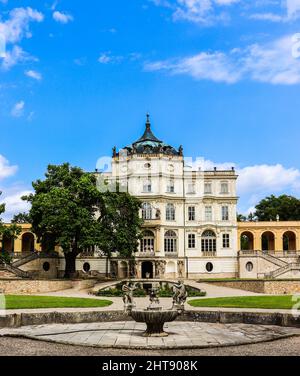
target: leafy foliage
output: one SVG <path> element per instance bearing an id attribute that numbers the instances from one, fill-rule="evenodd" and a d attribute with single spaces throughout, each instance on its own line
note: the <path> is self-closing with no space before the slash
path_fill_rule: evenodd
<path id="1" fill-rule="evenodd" d="M 22 212 L 15 215 L 14 216 L 11 222 L 13 223 L 22 224 L 31 223 L 31 219 L 29 213 Z"/>
<path id="2" fill-rule="evenodd" d="M 142 236 L 141 227 L 142 221 L 139 215 L 139 211 L 141 204 L 139 200 L 125 192 L 111 192 L 109 191 L 103 194 L 103 204 L 100 210 L 100 217 L 102 228 L 102 237 L 101 248 L 109 257 L 113 252 L 118 251 L 122 257 L 131 258 L 138 246 L 138 241 Z"/>
<path id="3" fill-rule="evenodd" d="M 116 297 L 122 297 L 124 293 L 123 293 L 122 289 L 123 283 L 119 283 L 114 287 L 112 287 L 108 289 L 103 290 L 105 289 L 99 290 L 96 294 L 97 296 Z M 147 295 L 146 291 L 142 288 L 140 284 L 137 284 L 137 287 L 135 291 L 134 289 L 133 296 L 136 297 L 144 297 Z"/>
<path id="4" fill-rule="evenodd" d="M 75 273 L 75 262 L 77 255 L 92 246 L 97 246 L 109 257 L 113 251 L 118 251 L 122 257 L 131 257 L 136 248 L 140 232 L 141 221 L 139 215 L 140 202 L 127 193 L 109 192 L 101 193 L 96 186 L 96 178 L 94 174 L 87 173 L 77 167 L 73 167 L 66 163 L 60 165 L 49 165 L 44 180 L 38 180 L 32 183 L 35 193 L 22 197 L 31 203 L 30 217 L 33 231 L 37 236 L 44 249 L 60 245 L 65 255 L 66 262 L 65 277 L 72 277 Z"/>
<path id="5" fill-rule="evenodd" d="M 7 237 L 8 238 L 16 238 L 21 232 L 21 227 L 16 224 L 6 225 L 5 225 L 0 217 L 0 238 L 1 244 L 0 242 L 2 253 L 2 260 L 4 257 L 4 262 L 6 259 L 7 263 L 9 263 L 9 257 L 3 248 L 3 238 Z M 0 216 L 5 212 L 5 204 L 0 204 Z M 0 192 L 0 196 L 1 194 L 3 192 Z"/>
<path id="6" fill-rule="evenodd" d="M 300 220 L 300 200 L 292 196 L 286 195 L 282 195 L 277 197 L 272 195 L 260 201 L 260 202 L 255 208 L 256 210 L 254 214 L 259 221 L 267 221 L 271 220 L 275 221 L 278 215 L 280 220 L 283 221 Z"/>
<path id="7" fill-rule="evenodd" d="M 3 250 L 0 254 L 0 264 L 2 263 L 6 264 L 10 264 L 12 260 L 12 257 L 11 256 L 7 251 Z"/>

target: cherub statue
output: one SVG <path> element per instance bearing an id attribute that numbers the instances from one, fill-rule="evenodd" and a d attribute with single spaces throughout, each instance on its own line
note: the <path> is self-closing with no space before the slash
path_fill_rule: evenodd
<path id="1" fill-rule="evenodd" d="M 175 283 L 172 288 L 173 294 L 173 306 L 176 306 L 181 308 L 182 310 L 183 308 L 187 298 L 187 294 L 185 286 L 181 281 L 178 281 L 177 285 L 176 283 Z"/>
<path id="2" fill-rule="evenodd" d="M 158 295 L 159 289 L 157 288 L 151 288 L 149 291 L 149 296 L 151 304 L 151 305 L 155 304 L 159 304 L 160 303 L 159 300 Z"/>
<path id="3" fill-rule="evenodd" d="M 125 307 L 130 309 L 134 306 L 133 295 L 134 290 L 137 288 L 135 283 L 129 282 L 128 283 L 123 285 L 122 287 L 123 295 L 123 300 Z"/>

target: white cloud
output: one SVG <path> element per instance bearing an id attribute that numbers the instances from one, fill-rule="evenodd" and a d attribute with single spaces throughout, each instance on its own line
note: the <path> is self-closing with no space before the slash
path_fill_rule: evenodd
<path id="1" fill-rule="evenodd" d="M 42 13 L 29 7 L 25 8 L 15 8 L 9 12 L 9 19 L 3 22 L 0 22 L 0 33 L 5 37 L 7 45 L 9 43 L 13 44 L 19 42 L 23 38 L 30 38 L 31 34 L 29 30 L 29 26 L 30 22 L 42 22 L 44 18 Z"/>
<path id="2" fill-rule="evenodd" d="M 29 71 L 25 71 L 25 75 L 36 80 L 40 81 L 42 78 L 41 72 L 40 74 L 39 72 L 32 70 L 27 70 Z"/>
<path id="3" fill-rule="evenodd" d="M 0 180 L 1 180 L 14 175 L 16 172 L 18 168 L 16 165 L 10 165 L 9 162 L 4 156 L 0 154 Z"/>
<path id="4" fill-rule="evenodd" d="M 11 114 L 12 116 L 17 118 L 23 116 L 24 112 L 25 103 L 22 99 L 21 101 L 17 102 L 13 107 L 11 111 Z"/>
<path id="5" fill-rule="evenodd" d="M 26 8 L 15 8 L 9 12 L 9 18 L 5 21 L 0 20 L 0 34 L 5 43 L 6 49 L 5 53 L 3 53 L 3 57 L 1 65 L 1 68 L 7 70 L 19 63 L 29 60 L 33 60 L 35 59 L 25 52 L 20 46 L 16 45 L 18 43 L 24 38 L 31 38 L 32 35 L 29 29 L 30 22 L 42 22 L 44 18 L 43 14 L 29 7 Z M 7 49 L 9 45 L 13 45 L 11 49 Z"/>
<path id="6" fill-rule="evenodd" d="M 250 15 L 251 19 L 272 21 L 273 22 L 291 22 L 297 20 L 300 16 L 300 0 L 282 0 L 275 2 L 270 2 L 270 4 L 265 4 L 273 6 L 272 11 L 274 12 L 257 13 Z M 274 13 L 275 9 L 279 11 L 278 13 Z M 264 6 L 264 4 L 261 5 Z"/>
<path id="7" fill-rule="evenodd" d="M 256 14 L 252 14 L 248 17 L 251 19 L 266 21 L 276 22 L 280 22 L 285 21 L 285 17 L 282 16 L 277 14 L 271 13 L 254 13 Z"/>
<path id="8" fill-rule="evenodd" d="M 14 214 L 21 212 L 28 211 L 30 207 L 30 204 L 21 200 L 22 196 L 32 193 L 33 192 L 19 184 L 14 184 L 8 187 L 0 186 L 0 192 L 2 193 L 0 196 L 0 204 L 6 203 L 5 212 L 2 216 L 3 221 L 10 221 Z M 0 181 L 15 175 L 18 169 L 18 166 L 10 164 L 8 160 L 2 155 L 0 155 Z"/>
<path id="9" fill-rule="evenodd" d="M 29 60 L 35 60 L 35 58 L 26 53 L 21 47 L 17 46 L 13 46 L 13 47 L 10 51 L 6 51 L 4 58 L 2 59 L 1 68 L 5 70 L 9 70 L 12 67 L 20 63 L 25 62 Z"/>
<path id="10" fill-rule="evenodd" d="M 58 22 L 65 24 L 67 24 L 69 22 L 74 20 L 73 16 L 72 15 L 65 12 L 55 11 L 53 13 L 53 19 Z"/>
<path id="11" fill-rule="evenodd" d="M 0 197 L 0 204 L 5 202 L 5 212 L 3 216 L 4 221 L 8 221 L 7 222 L 11 220 L 15 214 L 17 214 L 21 212 L 28 212 L 30 208 L 30 203 L 26 203 L 28 202 L 22 200 L 21 197 L 25 195 L 28 195 L 33 192 L 29 190 L 20 190 L 16 191 L 15 187 L 14 189 L 8 190 L 6 193 L 4 190 L 4 195 Z"/>
<path id="12" fill-rule="evenodd" d="M 232 5 L 236 4 L 239 6 L 240 14 L 254 20 L 277 22 L 289 22 L 297 20 L 300 16 L 300 0 L 261 0 L 255 1 L 233 0 L 175 0 L 171 1 L 167 0 L 151 0 L 155 5 L 165 7 L 171 9 L 173 21 L 184 20 L 200 24 L 204 26 L 211 26 L 221 21 L 225 22 L 230 20 L 232 12 L 237 8 Z M 256 11 L 260 8 L 264 12 L 251 14 L 252 10 Z"/>
<path id="13" fill-rule="evenodd" d="M 289 35 L 263 45 L 258 44 L 254 44 L 242 49 L 236 48 L 228 52 L 214 51 L 216 52 L 202 52 L 193 56 L 170 60 L 151 62 L 145 63 L 144 67 L 146 71 L 166 71 L 172 74 L 183 74 L 188 75 L 198 80 L 211 80 L 217 82 L 234 83 L 243 79 L 247 79 L 274 84 L 283 84 L 290 85 L 300 83 L 300 59 L 294 58 L 292 53 L 295 42 L 293 36 Z"/>
<path id="14" fill-rule="evenodd" d="M 287 84 L 287 85 L 300 83 L 300 59 L 295 59 L 292 54 L 293 46 L 294 45 L 293 36 L 286 36 L 268 44 L 262 46 L 257 44 L 249 47 L 245 57 L 243 59 L 243 68 L 248 75 L 255 80 L 275 84 Z"/>
<path id="15" fill-rule="evenodd" d="M 112 61 L 112 57 L 107 53 L 103 53 L 99 56 L 98 61 L 99 63 L 104 64 L 110 63 Z"/>
<path id="16" fill-rule="evenodd" d="M 193 170 L 199 170 L 200 167 L 202 171 L 208 170 L 212 171 L 215 167 L 219 170 L 229 170 L 234 167 L 238 176 L 237 183 L 237 193 L 240 198 L 239 203 L 240 211 L 246 214 L 254 211 L 254 207 L 260 200 L 268 195 L 273 194 L 277 195 L 282 194 L 292 194 L 296 196 L 300 194 L 300 170 L 296 168 L 287 168 L 279 164 L 269 165 L 271 164 L 259 164 L 251 166 L 241 167 L 232 162 L 218 163 L 202 158 L 199 158 L 195 161 L 190 160 L 185 158 L 185 164 L 193 167 Z"/>
<path id="17" fill-rule="evenodd" d="M 148 71 L 166 70 L 173 74 L 186 74 L 191 76 L 196 79 L 200 79 L 211 80 L 217 82 L 221 82 L 232 83 L 237 82 L 240 78 L 241 73 L 237 70 L 235 65 L 225 53 L 221 52 L 214 52 L 212 53 L 202 52 L 198 54 L 190 57 L 180 59 L 176 61 L 163 61 L 151 63 L 146 63 L 145 68 Z"/>
<path id="18" fill-rule="evenodd" d="M 122 61 L 124 58 L 121 56 L 113 56 L 110 51 L 108 52 L 101 53 L 101 54 L 98 59 L 98 62 L 102 64 L 114 63 L 118 63 Z"/>
<path id="19" fill-rule="evenodd" d="M 284 168 L 281 164 L 271 165 L 264 164 L 262 165 L 256 165 L 242 168 L 238 170 L 239 177 L 238 182 L 238 187 L 239 193 L 243 194 L 250 193 L 259 193 L 272 192 L 274 193 L 290 189 L 294 190 L 298 190 L 300 187 L 300 171 L 295 168 Z"/>
<path id="20" fill-rule="evenodd" d="M 287 15 L 288 19 L 292 19 L 299 18 L 300 14 L 300 0 L 286 0 Z"/>
<path id="21" fill-rule="evenodd" d="M 177 0 L 172 2 L 165 0 L 151 0 L 155 5 L 160 6 L 166 7 L 172 9 L 172 16 L 175 21 L 180 20 L 185 20 L 201 24 L 207 26 L 219 21 L 227 21 L 230 17 L 226 11 L 229 6 L 240 2 L 240 0 Z"/>
<path id="22" fill-rule="evenodd" d="M 210 160 L 208 160 L 202 157 L 200 157 L 193 161 L 193 160 L 189 158 L 185 158 L 185 165 L 188 166 L 192 167 L 192 169 L 196 171 L 200 170 L 205 171 L 210 171 L 214 170 L 215 167 L 219 170 L 230 170 L 233 166 L 235 169 L 236 164 L 232 162 L 216 163 Z"/>

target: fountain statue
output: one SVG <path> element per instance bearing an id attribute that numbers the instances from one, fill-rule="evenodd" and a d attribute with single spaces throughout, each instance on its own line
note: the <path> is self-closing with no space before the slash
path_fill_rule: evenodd
<path id="1" fill-rule="evenodd" d="M 186 301 L 187 297 L 187 293 L 186 289 L 184 285 L 181 281 L 178 281 L 178 283 L 173 285 L 172 292 L 173 290 L 173 307 L 175 307 L 180 310 L 184 310 L 184 304 Z"/>
<path id="2" fill-rule="evenodd" d="M 124 309 L 125 313 L 130 313 L 131 311 L 135 306 L 135 304 L 133 300 L 133 293 L 136 288 L 137 288 L 135 283 L 129 282 L 126 284 L 125 284 L 122 286 L 123 296 Z"/>
<path id="3" fill-rule="evenodd" d="M 168 333 L 164 332 L 163 328 L 165 323 L 173 321 L 184 311 L 184 305 L 187 295 L 184 284 L 179 280 L 178 283 L 173 285 L 173 306 L 169 309 L 165 309 L 160 306 L 158 295 L 159 291 L 159 287 L 152 287 L 149 291 L 150 305 L 145 309 L 137 309 L 135 304 L 133 301 L 133 292 L 135 288 L 135 285 L 129 287 L 129 284 L 123 286 L 124 297 L 123 298 L 125 306 L 125 311 L 137 322 L 144 322 L 147 326 L 146 330 L 143 334 L 143 336 L 156 337 L 168 336 Z"/>

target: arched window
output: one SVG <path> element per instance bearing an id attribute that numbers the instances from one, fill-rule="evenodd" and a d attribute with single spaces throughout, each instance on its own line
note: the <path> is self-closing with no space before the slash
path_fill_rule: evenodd
<path id="1" fill-rule="evenodd" d="M 3 251 L 7 252 L 9 253 L 14 252 L 14 238 L 11 236 L 3 235 L 2 243 L 2 247 Z M 1 246 L 1 242 L 0 244 Z"/>
<path id="2" fill-rule="evenodd" d="M 254 248 L 254 237 L 252 233 L 248 231 L 246 231 L 242 233 L 240 237 L 240 249 L 243 250 L 253 250 Z"/>
<path id="3" fill-rule="evenodd" d="M 201 240 L 201 246 L 202 252 L 207 253 L 212 253 L 212 254 L 216 252 L 216 236 L 214 232 L 210 230 L 207 230 L 203 232 Z"/>
<path id="4" fill-rule="evenodd" d="M 174 204 L 167 204 L 166 209 L 166 220 L 169 221 L 174 221 L 175 219 L 175 208 Z"/>
<path id="5" fill-rule="evenodd" d="M 295 233 L 291 231 L 288 231 L 283 234 L 283 250 L 286 251 L 295 251 L 296 249 L 296 238 Z"/>
<path id="6" fill-rule="evenodd" d="M 176 253 L 177 251 L 177 236 L 175 232 L 171 230 L 168 230 L 165 234 L 164 245 L 164 249 L 165 253 Z"/>
<path id="7" fill-rule="evenodd" d="M 151 220 L 152 218 L 152 207 L 150 203 L 143 203 L 142 206 L 142 218 L 145 220 Z"/>
<path id="8" fill-rule="evenodd" d="M 141 240 L 140 244 L 140 248 L 141 252 L 145 253 L 154 252 L 154 234 L 153 232 L 149 230 L 145 230 L 143 234 L 143 238 Z"/>
<path id="9" fill-rule="evenodd" d="M 265 251 L 274 251 L 275 249 L 275 237 L 273 233 L 269 231 L 267 231 L 263 233 L 261 237 L 262 250 Z"/>
<path id="10" fill-rule="evenodd" d="M 33 234 L 28 232 L 29 233 L 24 233 L 22 236 L 22 252 L 34 252 L 35 241 L 34 236 Z"/>

